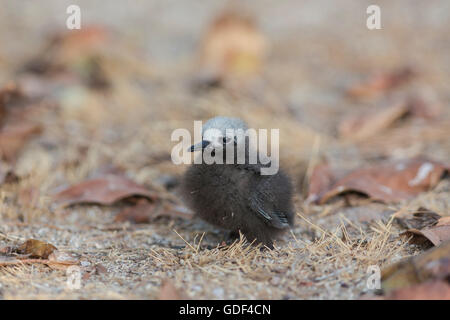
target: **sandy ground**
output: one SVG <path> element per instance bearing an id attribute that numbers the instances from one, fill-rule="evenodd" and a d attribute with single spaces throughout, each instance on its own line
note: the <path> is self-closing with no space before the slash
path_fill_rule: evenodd
<path id="1" fill-rule="evenodd" d="M 374 203 L 366 199 L 338 199 L 326 205 L 305 204 L 305 178 L 317 158 L 325 158 L 338 168 L 350 169 L 382 159 L 409 158 L 420 155 L 443 161 L 450 159 L 450 25 L 448 1 L 379 1 L 382 11 L 382 30 L 370 31 L 365 27 L 367 1 L 312 1 L 246 1 L 246 7 L 257 19 L 271 47 L 259 82 L 249 90 L 214 89 L 194 92 L 189 84 L 195 72 L 198 47 L 207 25 L 222 7 L 221 1 L 135 1 L 133 5 L 115 1 L 28 1 L 0 0 L 0 85 L 17 78 L 17 70 L 27 61 L 41 52 L 49 34 L 64 31 L 67 4 L 81 5 L 83 24 L 105 25 L 114 39 L 100 52 L 112 89 L 104 93 L 79 84 L 67 84 L 50 98 L 57 102 L 56 110 L 43 113 L 35 119 L 44 129 L 40 136 L 29 141 L 15 164 L 19 182 L 5 183 L 0 188 L 0 246 L 13 245 L 32 237 L 80 254 L 85 265 L 101 264 L 106 270 L 82 279 L 82 288 L 74 290 L 67 287 L 67 272 L 36 264 L 0 268 L 0 299 L 154 299 L 158 297 L 162 281 L 169 279 L 191 299 L 357 299 L 370 291 L 366 286 L 368 265 L 386 266 L 405 257 L 420 253 L 424 249 L 408 243 L 398 235 L 403 231 L 390 217 L 400 210 L 410 213 L 422 206 L 448 217 L 450 213 L 450 181 L 445 179 L 435 188 L 410 201 L 392 204 Z M 66 187 L 102 173 L 110 167 L 120 168 L 129 178 L 176 201 L 182 207 L 176 188 L 168 188 L 168 180 L 176 185 L 187 166 L 176 166 L 170 161 L 171 133 L 176 128 L 193 129 L 193 120 L 205 120 L 217 114 L 242 117 L 255 128 L 281 128 L 280 157 L 282 166 L 289 172 L 296 187 L 295 199 L 297 214 L 295 227 L 277 242 L 275 250 L 264 250 L 240 242 L 233 245 L 218 247 L 226 234 L 201 221 L 162 217 L 146 224 L 117 223 L 114 218 L 128 203 L 107 206 L 83 205 L 61 208 L 55 205 L 51 195 Z M 347 143 L 338 138 L 336 129 L 341 119 L 384 102 L 383 98 L 355 101 L 345 96 L 345 88 L 377 72 L 385 72 L 410 65 L 420 74 L 406 87 L 398 90 L 392 95 L 419 92 L 432 95 L 444 107 L 437 123 L 409 120 L 360 144 Z M 30 189 L 38 191 L 33 206 L 20 201 L 20 194 Z M 361 215 L 373 213 L 381 218 L 362 222 Z"/>

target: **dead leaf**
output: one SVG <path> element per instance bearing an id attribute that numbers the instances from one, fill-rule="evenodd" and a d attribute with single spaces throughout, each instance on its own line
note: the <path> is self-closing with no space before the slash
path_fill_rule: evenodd
<path id="1" fill-rule="evenodd" d="M 431 281 L 425 283 L 401 289 L 395 290 L 384 298 L 387 300 L 450 300 L 450 285 L 443 281 Z"/>
<path id="2" fill-rule="evenodd" d="M 315 166 L 312 172 L 311 176 L 309 180 L 308 195 L 306 201 L 308 203 L 316 202 L 319 198 L 320 193 L 329 188 L 335 180 L 334 174 L 332 172 L 329 165 L 326 163 L 322 163 Z"/>
<path id="3" fill-rule="evenodd" d="M 346 175 L 342 178 L 335 182 L 329 190 L 324 190 L 319 197 L 318 201 L 321 205 L 334 197 L 345 192 L 355 192 L 362 193 L 368 196 L 373 200 L 388 202 L 394 202 L 412 198 L 423 192 L 428 190 L 436 185 L 448 170 L 448 166 L 435 161 L 424 159 L 416 158 L 414 159 L 377 164 L 370 167 L 355 170 Z"/>
<path id="4" fill-rule="evenodd" d="M 352 115 L 346 118 L 339 124 L 338 131 L 340 137 L 354 141 L 361 141 L 389 127 L 397 120 L 406 114 L 409 110 L 407 103 L 403 101 L 401 101 L 385 107 L 375 108 L 368 112 L 366 112 L 356 115 Z"/>
<path id="5" fill-rule="evenodd" d="M 424 148 L 431 150 L 430 147 L 436 145 L 445 145 L 448 141 L 450 124 L 450 120 L 440 116 L 439 119 L 435 119 L 432 123 L 425 123 L 422 121 L 414 122 L 409 122 L 408 125 L 397 126 L 393 126 L 388 130 L 380 132 L 372 136 L 363 142 L 358 143 L 358 149 L 362 157 L 372 157 L 375 155 L 381 158 L 393 158 L 408 157 L 412 154 L 416 155 L 418 151 Z"/>
<path id="6" fill-rule="evenodd" d="M 177 289 L 170 280 L 164 280 L 162 284 L 160 290 L 158 298 L 160 300 L 185 300 L 187 299 L 184 293 Z"/>
<path id="7" fill-rule="evenodd" d="M 397 70 L 387 73 L 375 75 L 373 76 L 363 83 L 357 84 L 348 89 L 347 93 L 351 96 L 356 98 L 367 97 L 371 97 L 385 91 L 393 89 L 407 82 L 415 76 L 416 72 L 412 68 L 408 67 L 404 67 Z"/>
<path id="8" fill-rule="evenodd" d="M 447 217 L 443 217 L 438 220 L 435 226 L 437 227 L 441 226 L 450 225 L 450 216 L 445 216 Z"/>
<path id="9" fill-rule="evenodd" d="M 419 230 L 418 229 L 412 228 L 401 234 L 408 237 L 413 237 L 411 241 L 418 243 L 422 243 L 427 240 L 433 244 L 433 245 L 438 246 L 445 241 L 450 240 L 450 217 L 446 217 L 438 220 L 434 226 L 428 226 L 423 228 Z"/>
<path id="10" fill-rule="evenodd" d="M 70 187 L 58 193 L 54 197 L 55 201 L 65 206 L 76 204 L 91 203 L 106 205 L 110 205 L 118 201 L 135 196 L 145 197 L 151 200 L 158 198 L 155 193 L 125 177 L 117 175 L 106 175 L 105 177 L 88 180 Z"/>
<path id="11" fill-rule="evenodd" d="M 48 259 L 49 255 L 54 252 L 57 248 L 51 244 L 39 240 L 33 239 L 28 239 L 15 250 L 20 254 L 27 255 L 29 258 Z"/>
<path id="12" fill-rule="evenodd" d="M 374 107 L 368 110 L 364 110 L 356 114 L 352 113 L 343 119 L 338 126 L 338 132 L 340 137 L 352 141 L 361 141 L 381 133 L 388 128 L 393 127 L 399 120 L 413 117 L 427 119 L 425 120 L 436 119 L 442 112 L 442 106 L 434 96 L 427 95 L 423 94 L 403 95 L 394 101 L 387 102 L 387 104 Z"/>
<path id="13" fill-rule="evenodd" d="M 220 14 L 212 23 L 207 31 L 202 43 L 200 60 L 203 77 L 211 82 L 228 77 L 245 77 L 252 76 L 258 73 L 261 69 L 267 48 L 266 40 L 264 36 L 258 29 L 255 23 L 251 17 L 241 12 L 233 11 L 227 11 Z"/>
<path id="14" fill-rule="evenodd" d="M 16 83 L 11 82 L 0 90 L 0 158 L 8 162 L 16 161 L 17 155 L 30 138 L 42 131 L 40 126 L 32 120 L 36 117 L 35 111 L 46 104 L 39 104 L 34 102 L 26 96 Z"/>
<path id="15" fill-rule="evenodd" d="M 382 270 L 381 278 L 383 290 L 388 293 L 394 290 L 405 288 L 428 281 L 439 280 L 446 280 L 450 275 L 450 241 L 446 241 L 438 247 L 428 250 L 417 256 L 403 260 Z"/>
<path id="16" fill-rule="evenodd" d="M 115 217 L 114 222 L 123 222 L 128 221 L 132 223 L 146 223 L 150 222 L 151 215 L 155 210 L 155 204 L 149 202 L 144 200 L 145 201 L 139 201 L 135 206 L 127 208 L 123 210 Z"/>
<path id="17" fill-rule="evenodd" d="M 0 130 L 0 152 L 1 158 L 7 161 L 11 161 L 14 160 L 19 152 L 31 137 L 41 132 L 41 128 L 38 124 L 26 123 L 11 125 L 7 126 Z"/>
<path id="18" fill-rule="evenodd" d="M 405 215 L 401 217 L 396 217 L 396 222 L 400 224 L 403 228 L 408 229 L 420 229 L 431 226 L 435 225 L 441 217 L 440 215 L 432 211 L 422 207 L 415 212 L 411 215 Z"/>

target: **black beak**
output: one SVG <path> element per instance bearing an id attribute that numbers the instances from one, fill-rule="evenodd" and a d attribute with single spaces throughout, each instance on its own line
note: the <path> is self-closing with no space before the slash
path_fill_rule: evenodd
<path id="1" fill-rule="evenodd" d="M 189 152 L 193 152 L 195 151 L 202 150 L 210 144 L 210 142 L 205 140 L 202 140 L 200 143 L 193 145 L 190 147 L 188 149 Z"/>

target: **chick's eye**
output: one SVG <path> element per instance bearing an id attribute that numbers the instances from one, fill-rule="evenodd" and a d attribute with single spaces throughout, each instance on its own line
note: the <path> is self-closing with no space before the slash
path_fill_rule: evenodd
<path id="1" fill-rule="evenodd" d="M 230 142 L 231 140 L 231 138 L 229 137 L 223 137 L 223 143 L 226 144 Z"/>

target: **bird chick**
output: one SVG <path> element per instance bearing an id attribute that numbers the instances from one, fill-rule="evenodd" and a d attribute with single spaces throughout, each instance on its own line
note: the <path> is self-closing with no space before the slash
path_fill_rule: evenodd
<path id="1" fill-rule="evenodd" d="M 207 152 L 213 155 L 218 152 L 222 153 L 224 162 L 208 164 L 204 161 L 198 164 L 192 164 L 186 172 L 181 185 L 182 193 L 189 206 L 197 216 L 211 224 L 230 231 L 230 234 L 239 235 L 239 231 L 251 242 L 261 243 L 272 248 L 274 238 L 293 224 L 292 186 L 288 177 L 280 169 L 273 175 L 261 175 L 261 169 L 271 164 L 261 161 L 261 155 L 257 152 L 257 161 L 249 161 L 250 148 L 248 136 L 240 137 L 247 129 L 247 125 L 241 119 L 222 117 L 216 117 L 207 121 L 202 128 L 202 141 L 189 149 L 192 151 L 202 150 L 202 155 Z M 229 163 L 225 161 L 227 156 L 226 150 L 233 150 L 234 160 Z M 237 161 L 238 154 L 243 150 L 245 154 L 245 161 Z M 228 129 L 233 129 L 231 136 Z"/>

